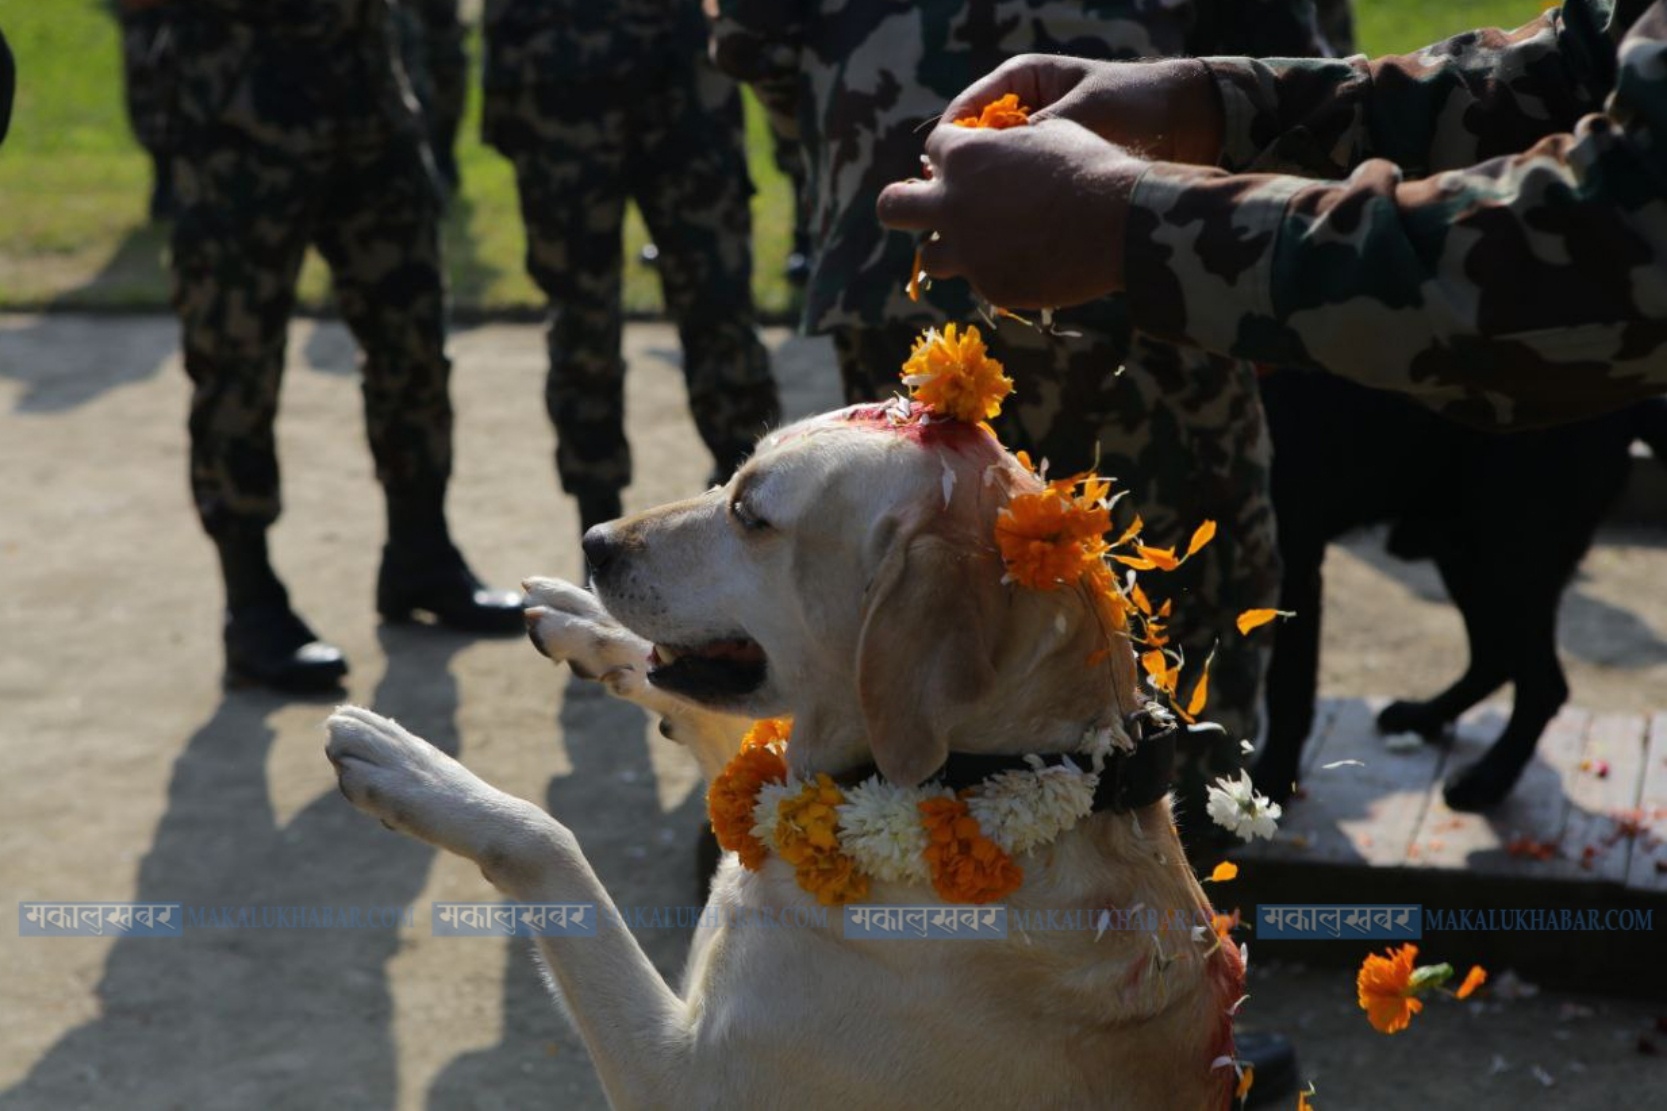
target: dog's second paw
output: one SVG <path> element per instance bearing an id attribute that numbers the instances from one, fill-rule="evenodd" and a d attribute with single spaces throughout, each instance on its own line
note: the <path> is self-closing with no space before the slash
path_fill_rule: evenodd
<path id="1" fill-rule="evenodd" d="M 357 808 L 382 822 L 387 827 L 468 855 L 468 844 L 454 844 L 458 812 L 491 789 L 459 763 L 389 719 L 360 707 L 344 706 L 328 719 L 326 755 L 336 770 L 340 792 Z"/>
<path id="2" fill-rule="evenodd" d="M 566 662 L 579 677 L 603 682 L 615 695 L 628 699 L 640 698 L 647 685 L 648 658 L 653 645 L 618 623 L 601 605 L 589 590 L 559 579 L 532 578 L 524 582 L 530 604 L 525 614 L 530 637 L 540 652 L 555 662 Z"/>

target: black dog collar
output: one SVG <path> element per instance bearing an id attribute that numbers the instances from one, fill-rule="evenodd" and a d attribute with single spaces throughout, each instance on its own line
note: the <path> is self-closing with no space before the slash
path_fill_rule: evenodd
<path id="1" fill-rule="evenodd" d="M 1125 717 L 1123 725 L 1134 746 L 1133 750 L 1114 749 L 1105 759 L 1093 801 L 1093 812 L 1127 813 L 1150 805 L 1168 794 L 1172 781 L 1178 725 L 1166 714 L 1150 705 Z M 928 781 L 960 792 L 1003 772 L 1033 770 L 1038 759 L 1043 766 L 1059 766 L 1069 759 L 1080 766 L 1088 759 L 1082 753 L 1050 753 L 1031 756 L 951 753 L 942 768 Z"/>

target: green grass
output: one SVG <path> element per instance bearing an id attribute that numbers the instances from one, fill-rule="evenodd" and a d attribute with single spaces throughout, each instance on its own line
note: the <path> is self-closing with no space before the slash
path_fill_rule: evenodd
<path id="1" fill-rule="evenodd" d="M 19 89 L 12 131 L 0 156 L 0 307 L 156 308 L 166 305 L 165 234 L 144 222 L 150 167 L 128 132 L 123 106 L 117 32 L 104 0 L 0 0 L 0 22 L 19 61 Z M 541 300 L 522 270 L 523 243 L 512 175 L 506 162 L 478 141 L 478 95 L 474 90 L 458 153 L 465 184 L 445 227 L 453 300 L 462 313 L 535 312 Z M 1356 0 L 1357 25 L 1362 48 L 1371 53 L 1410 50 L 1467 27 L 1523 23 L 1539 9 L 1533 0 Z M 780 274 L 791 233 L 790 188 L 774 166 L 762 115 L 748 102 L 748 140 L 754 184 L 755 290 L 761 311 L 780 317 L 792 312 L 791 292 Z M 653 271 L 636 260 L 645 234 L 634 212 L 626 229 L 626 303 L 634 313 L 657 313 L 661 301 Z M 327 302 L 327 273 L 315 257 L 303 272 L 302 293 L 310 308 Z"/>

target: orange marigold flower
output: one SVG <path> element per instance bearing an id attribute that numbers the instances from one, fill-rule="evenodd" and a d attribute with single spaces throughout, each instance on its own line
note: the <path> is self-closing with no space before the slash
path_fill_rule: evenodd
<path id="1" fill-rule="evenodd" d="M 866 897 L 869 889 L 868 877 L 858 870 L 854 860 L 839 849 L 837 807 L 845 801 L 843 793 L 827 774 L 822 773 L 797 794 L 780 802 L 776 839 L 781 856 L 795 867 L 798 882 L 803 889 L 815 895 L 821 905 L 836 905 Z"/>
<path id="2" fill-rule="evenodd" d="M 1417 945 L 1406 944 L 1384 956 L 1370 954 L 1365 958 L 1357 977 L 1358 1005 L 1366 1011 L 1373 1027 L 1383 1033 L 1394 1034 L 1407 1027 L 1412 1016 L 1422 1009 L 1423 1004 L 1414 994 L 1414 964 L 1418 951 Z"/>
<path id="3" fill-rule="evenodd" d="M 788 769 L 780 751 L 791 732 L 791 720 L 783 718 L 760 721 L 751 728 L 743 739 L 741 750 L 712 782 L 708 791 L 707 805 L 712 828 L 721 848 L 737 853 L 743 866 L 755 871 L 761 868 L 767 855 L 767 846 L 752 834 L 756 796 L 764 783 L 785 783 Z"/>
<path id="4" fill-rule="evenodd" d="M 791 716 L 757 720 L 742 738 L 742 749 L 780 744 L 785 745 L 791 737 L 793 722 Z"/>
<path id="5" fill-rule="evenodd" d="M 1009 93 L 986 105 L 978 115 L 970 115 L 953 121 L 956 126 L 975 128 L 1004 129 L 1028 124 L 1029 109 L 1023 106 L 1016 94 Z"/>
<path id="6" fill-rule="evenodd" d="M 1103 502 L 1108 483 L 1091 475 L 1049 482 L 1041 491 L 1016 494 L 997 516 L 996 536 L 1010 579 L 1031 589 L 1050 590 L 1078 582 L 1083 576 L 1104 569 L 1103 558 L 1108 548 L 1103 534 L 1110 529 L 1110 510 Z"/>
<path id="7" fill-rule="evenodd" d="M 915 341 L 911 354 L 902 369 L 902 380 L 910 389 L 913 399 L 945 417 L 972 424 L 999 416 L 1002 400 L 1012 392 L 1014 382 L 1003 373 L 1002 364 L 989 356 L 978 329 L 972 325 L 959 332 L 955 324 L 948 324 L 941 333 L 935 329 L 929 329 Z"/>
<path id="8" fill-rule="evenodd" d="M 1222 945 L 1231 944 L 1231 932 L 1242 924 L 1240 910 L 1236 909 L 1230 914 L 1212 913 L 1211 918 L 1212 929 Z"/>
<path id="9" fill-rule="evenodd" d="M 1455 993 L 1457 998 L 1462 1000 L 1467 998 L 1487 981 L 1487 973 L 1481 966 L 1472 966 L 1462 983 Z"/>
<path id="10" fill-rule="evenodd" d="M 967 803 L 960 798 L 933 798 L 919 803 L 928 837 L 925 857 L 930 867 L 934 889 L 941 898 L 953 902 L 987 903 L 1003 897 L 1018 889 L 1023 879 L 1023 872 L 1000 847 L 983 835 L 976 819 L 971 816 Z"/>

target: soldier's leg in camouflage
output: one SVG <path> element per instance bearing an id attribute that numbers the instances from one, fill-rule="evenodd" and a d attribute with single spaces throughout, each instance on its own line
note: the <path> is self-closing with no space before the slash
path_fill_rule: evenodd
<path id="1" fill-rule="evenodd" d="M 429 138 L 437 167 L 449 190 L 455 192 L 461 182 L 456 157 L 456 146 L 467 98 L 468 61 L 465 43 L 467 30 L 459 15 L 458 0 L 423 0 L 421 13 L 433 94 L 427 117 Z"/>
<path id="2" fill-rule="evenodd" d="M 318 187 L 316 170 L 228 134 L 181 154 L 178 184 L 181 204 L 171 240 L 175 307 L 181 322 L 185 368 L 194 386 L 189 420 L 192 491 L 201 520 L 216 545 L 226 586 L 226 617 L 223 632 L 228 684 L 257 683 L 287 691 L 335 690 L 348 667 L 339 650 L 321 642 L 293 610 L 267 555 L 266 533 L 280 512 L 278 469 L 273 430 L 284 358 L 285 335 Z"/>
<path id="3" fill-rule="evenodd" d="M 624 363 L 621 353 L 621 237 L 627 188 L 623 179 L 625 116 L 609 89 L 572 84 L 520 90 L 495 108 L 498 148 L 513 161 L 527 242 L 527 271 L 549 300 L 547 408 L 557 434 L 556 467 L 564 490 L 577 499 L 582 531 L 620 515 L 620 493 L 631 480 L 631 454 L 624 430 Z"/>
<path id="4" fill-rule="evenodd" d="M 377 586 L 377 607 L 384 619 L 398 622 L 421 612 L 452 628 L 479 633 L 519 633 L 525 601 L 518 592 L 487 589 L 473 573 L 450 538 L 444 504 L 451 467 L 453 412 L 449 396 L 450 363 L 444 352 L 444 294 L 438 224 L 440 201 L 415 136 L 400 136 L 374 149 L 348 153 L 334 163 L 327 199 L 320 212 L 315 241 L 332 270 L 339 309 L 362 349 L 362 385 L 369 442 L 388 505 L 388 535 Z"/>
<path id="5" fill-rule="evenodd" d="M 751 287 L 750 181 L 747 174 L 739 90 L 700 54 L 661 76 L 661 82 L 632 106 L 626 171 L 646 224 L 660 250 L 659 269 L 668 310 L 678 324 L 692 416 L 713 460 L 710 483 L 723 484 L 751 451 L 758 437 L 780 420 L 780 403 L 767 352 L 758 337 Z"/>
<path id="6" fill-rule="evenodd" d="M 171 39 L 165 9 L 121 12 L 122 51 L 127 109 L 135 140 L 150 154 L 153 166 L 153 186 L 149 202 L 149 218 L 154 222 L 172 219 L 177 207 L 169 154 L 171 97 L 175 61 L 170 55 Z"/>
<path id="7" fill-rule="evenodd" d="M 831 332 L 846 405 L 883 401 L 905 391 L 900 379 L 901 367 L 907 359 L 919 329 L 897 321 L 871 327 L 839 326 Z"/>

